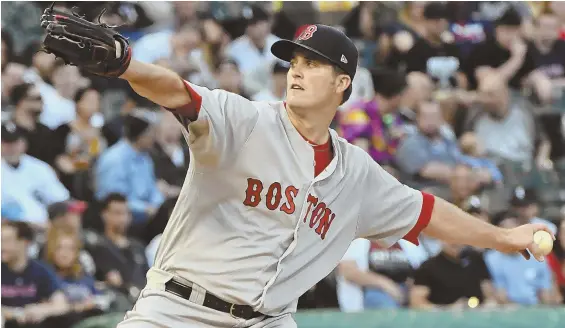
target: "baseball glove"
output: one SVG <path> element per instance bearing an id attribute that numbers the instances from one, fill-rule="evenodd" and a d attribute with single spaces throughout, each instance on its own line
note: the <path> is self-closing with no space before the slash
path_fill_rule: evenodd
<path id="1" fill-rule="evenodd" d="M 48 32 L 42 43 L 43 51 L 53 54 L 57 57 L 63 59 L 66 64 L 80 67 L 94 74 L 111 77 L 118 77 L 124 73 L 130 64 L 132 52 L 128 40 L 114 30 L 112 26 L 99 22 L 104 10 L 99 14 L 97 23 L 91 22 L 74 12 L 70 14 L 53 9 L 53 4 L 44 11 L 41 20 L 41 26 Z"/>

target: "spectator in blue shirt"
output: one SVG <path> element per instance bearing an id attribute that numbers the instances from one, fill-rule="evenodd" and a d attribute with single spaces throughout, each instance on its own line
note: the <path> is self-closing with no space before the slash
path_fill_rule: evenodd
<path id="1" fill-rule="evenodd" d="M 124 138 L 105 151 L 100 157 L 95 166 L 96 192 L 96 199 L 101 200 L 111 193 L 121 193 L 127 197 L 129 207 L 135 223 L 143 223 L 153 216 L 164 201 L 164 197 L 158 188 L 154 170 L 154 164 L 149 152 L 153 147 L 155 136 L 155 131 L 150 114 L 143 111 L 135 111 L 126 117 L 124 123 Z"/>
<path id="2" fill-rule="evenodd" d="M 82 248 L 80 235 L 70 229 L 61 228 L 50 230 L 47 238 L 46 249 L 46 262 L 55 268 L 57 276 L 61 281 L 61 287 L 72 309 L 74 318 L 77 322 L 87 317 L 101 313 L 95 301 L 95 297 L 98 293 L 95 287 L 95 282 L 93 277 L 85 273 L 79 260 L 80 252 Z"/>
<path id="3" fill-rule="evenodd" d="M 523 305 L 549 304 L 553 303 L 551 291 L 553 286 L 552 281 L 552 277 L 550 269 L 546 262 L 540 262 L 533 260 L 526 260 L 519 254 L 506 254 L 492 250 L 485 253 L 484 257 L 489 271 L 492 277 L 498 300 L 502 304 L 513 303 Z M 519 221 L 516 214 L 511 212 L 507 212 L 501 214 L 492 222 L 504 228 L 513 228 L 519 226 Z"/>
<path id="4" fill-rule="evenodd" d="M 1 268 L 2 272 L 1 281 L 1 296 L 2 314 L 6 321 L 5 328 L 38 327 L 49 327 L 63 323 L 53 321 L 55 317 L 59 317 L 67 313 L 69 308 L 67 301 L 61 289 L 61 283 L 50 268 L 38 261 L 28 258 L 28 247 L 33 238 L 33 231 L 26 223 L 22 222 L 2 221 L 1 238 L 2 246 L 1 255 L 2 261 Z"/>
<path id="5" fill-rule="evenodd" d="M 410 175 L 417 182 L 426 187 L 431 186 L 445 185 L 449 183 L 454 173 L 454 169 L 458 163 L 465 163 L 462 157 L 458 144 L 441 132 L 441 127 L 444 121 L 442 115 L 439 103 L 432 101 L 425 101 L 419 105 L 417 117 L 417 131 L 404 139 L 397 150 L 395 157 L 397 165 L 403 173 Z M 482 184 L 488 184 L 492 182 L 493 178 L 492 173 L 486 168 L 482 167 L 475 172 L 475 178 Z"/>

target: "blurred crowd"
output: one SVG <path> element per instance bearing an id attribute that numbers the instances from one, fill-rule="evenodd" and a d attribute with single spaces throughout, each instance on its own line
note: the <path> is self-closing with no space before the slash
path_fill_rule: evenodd
<path id="1" fill-rule="evenodd" d="M 337 15 L 320 12 L 312 3 L 250 2 L 57 2 L 56 7 L 95 19 L 102 8 L 108 9 L 102 19 L 129 38 L 135 59 L 172 69 L 191 82 L 213 89 L 221 88 L 256 101 L 279 101 L 285 98 L 287 65 L 270 54 L 270 46 L 280 38 L 293 38 L 306 23 L 319 22 L 339 27 L 359 45 L 360 61 L 351 98 L 341 106 L 332 125 L 343 137 L 367 151 L 375 161 L 404 183 L 442 197 L 481 219 L 506 228 L 533 221 L 547 224 L 559 238 L 545 262 L 528 261 L 518 256 L 442 243 L 423 234 L 419 247 L 403 241 L 386 250 L 365 239 L 355 240 L 336 270 L 299 299 L 299 308 L 338 308 L 346 312 L 375 308 L 410 307 L 422 309 L 488 306 L 562 305 L 565 294 L 565 40 L 565 2 L 484 2 L 359 2 Z M 1 166 L 2 260 L 2 315 L 7 327 L 68 327 L 90 316 L 129 310 L 145 284 L 145 273 L 152 264 L 161 235 L 182 186 L 191 156 L 174 116 L 134 92 L 125 81 L 94 76 L 39 50 L 43 32 L 37 22 L 48 2 L 2 2 Z"/>

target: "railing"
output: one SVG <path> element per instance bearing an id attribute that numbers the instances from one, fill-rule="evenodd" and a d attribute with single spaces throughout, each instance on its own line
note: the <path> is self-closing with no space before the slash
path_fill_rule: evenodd
<path id="1" fill-rule="evenodd" d="M 559 308 L 521 308 L 507 309 L 451 311 L 426 311 L 404 310 L 391 310 L 369 311 L 353 314 L 343 313 L 335 311 L 311 311 L 298 313 L 295 317 L 298 328 L 441 328 L 563 328 L 565 324 L 565 307 Z M 123 313 L 105 315 L 87 320 L 72 328 L 114 328 L 123 318 Z"/>
<path id="2" fill-rule="evenodd" d="M 391 310 L 371 311 L 355 314 L 348 314 L 336 312 L 322 312 L 300 313 L 295 317 L 299 328 L 390 328 L 400 327 L 405 328 L 536 328 L 560 328 L 565 327 L 565 307 L 562 308 L 520 308 L 504 310 L 500 309 L 496 310 L 441 311 L 437 312 L 408 310 Z"/>

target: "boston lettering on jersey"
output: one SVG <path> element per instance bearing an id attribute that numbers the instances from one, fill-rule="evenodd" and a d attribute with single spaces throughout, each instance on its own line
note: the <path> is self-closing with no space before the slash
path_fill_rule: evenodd
<path id="1" fill-rule="evenodd" d="M 335 215 L 332 211 L 324 202 L 320 202 L 318 198 L 311 194 L 307 196 L 308 207 L 303 219 L 303 223 L 308 223 L 309 227 L 315 231 L 320 237 L 323 240 L 328 232 L 335 217 Z M 293 186 L 287 186 L 284 190 L 279 182 L 274 182 L 266 189 L 265 198 L 265 205 L 270 211 L 278 210 L 282 211 L 289 215 L 294 213 L 296 209 L 294 200 L 300 190 Z M 247 178 L 248 184 L 246 191 L 246 197 L 243 203 L 246 207 L 257 207 L 262 201 L 262 195 L 265 188 L 264 184 L 259 179 Z"/>

